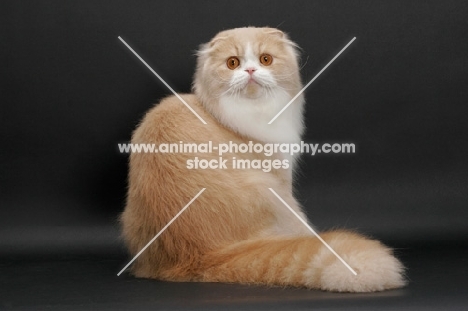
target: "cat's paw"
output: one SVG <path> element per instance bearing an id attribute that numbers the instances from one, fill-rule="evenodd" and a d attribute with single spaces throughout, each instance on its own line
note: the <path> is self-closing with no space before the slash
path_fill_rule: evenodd
<path id="1" fill-rule="evenodd" d="M 377 241 L 368 240 L 361 237 L 349 238 L 340 238 L 339 236 L 332 239 L 329 244 L 358 275 L 353 274 L 347 267 L 324 246 L 313 260 L 311 264 L 317 268 L 315 278 L 318 282 L 320 288 L 324 290 L 343 292 L 372 292 L 403 287 L 406 283 L 404 276 L 404 268 L 400 261 L 392 255 L 392 250 Z"/>

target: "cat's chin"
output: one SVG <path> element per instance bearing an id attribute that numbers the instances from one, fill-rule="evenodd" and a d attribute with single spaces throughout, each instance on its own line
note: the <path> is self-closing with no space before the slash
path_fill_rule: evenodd
<path id="1" fill-rule="evenodd" d="M 264 87 L 259 84 L 255 82 L 248 82 L 242 91 L 242 95 L 246 98 L 251 99 L 258 99 L 263 96 L 266 95 L 266 91 Z"/>

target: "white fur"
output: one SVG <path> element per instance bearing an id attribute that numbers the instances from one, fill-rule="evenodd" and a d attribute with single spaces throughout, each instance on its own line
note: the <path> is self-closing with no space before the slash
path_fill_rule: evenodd
<path id="1" fill-rule="evenodd" d="M 227 117 L 222 120 L 224 124 L 241 134 L 258 140 L 263 142 L 294 143 L 299 142 L 302 131 L 301 111 L 300 107 L 302 98 L 299 98 L 290 106 L 271 124 L 267 124 L 292 98 L 282 90 L 274 89 L 271 94 L 264 95 L 255 99 L 244 98 L 233 95 L 225 95 L 221 96 L 219 103 L 223 113 Z"/>
<path id="2" fill-rule="evenodd" d="M 220 97 L 219 104 L 221 111 L 221 122 L 242 135 L 267 143 L 296 143 L 300 142 L 300 138 L 303 131 L 302 108 L 304 101 L 303 97 L 299 96 L 272 124 L 268 124 L 273 117 L 292 99 L 292 96 L 278 85 L 274 77 L 268 69 L 260 65 L 258 58 L 253 52 L 249 43 L 246 48 L 246 52 L 244 56 L 241 60 L 241 65 L 236 69 L 231 78 L 228 91 Z M 245 90 L 249 82 L 250 76 L 246 69 L 254 67 L 255 71 L 252 76 L 261 86 L 258 96 L 247 96 Z M 294 160 L 291 156 L 285 155 L 293 166 Z"/>
<path id="3" fill-rule="evenodd" d="M 348 248 L 353 244 L 353 240 L 347 240 L 344 236 L 329 241 L 329 245 L 357 272 L 357 275 L 352 274 L 325 246 L 321 246 L 320 251 L 314 255 L 309 263 L 307 268 L 303 273 L 303 279 L 306 284 L 313 284 L 317 278 L 317 271 L 321 271 L 320 278 L 320 288 L 326 290 L 344 292 L 368 292 L 379 291 L 404 286 L 406 283 L 402 276 L 404 269 L 402 265 L 392 254 L 390 249 L 382 245 L 378 241 L 367 240 L 365 247 L 360 247 L 356 249 Z"/>

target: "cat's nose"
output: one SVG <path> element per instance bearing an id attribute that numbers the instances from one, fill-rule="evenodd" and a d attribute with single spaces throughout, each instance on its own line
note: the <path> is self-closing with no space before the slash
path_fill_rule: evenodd
<path id="1" fill-rule="evenodd" d="M 250 67 L 248 68 L 247 68 L 244 70 L 250 74 L 248 75 L 252 75 L 256 70 L 256 68 Z"/>

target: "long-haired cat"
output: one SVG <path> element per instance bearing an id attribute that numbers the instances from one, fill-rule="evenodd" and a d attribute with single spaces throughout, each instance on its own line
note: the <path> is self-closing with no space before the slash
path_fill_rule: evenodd
<path id="1" fill-rule="evenodd" d="M 391 250 L 377 241 L 343 230 L 324 232 L 319 234 L 358 274 L 353 274 L 271 193 L 270 187 L 305 220 L 306 216 L 292 194 L 292 181 L 295 158 L 278 153 L 270 157 L 260 153 L 248 153 L 234 152 L 222 155 L 229 162 L 226 169 L 187 169 L 187 161 L 195 158 L 211 160 L 219 160 L 217 150 L 210 153 L 133 153 L 130 157 L 129 184 L 126 208 L 121 216 L 123 235 L 131 255 L 138 253 L 202 188 L 207 188 L 136 260 L 130 271 L 137 277 L 174 281 L 227 282 L 303 287 L 333 291 L 368 292 L 401 287 L 405 284 L 402 265 L 392 254 Z M 297 47 L 286 34 L 276 29 L 247 27 L 220 32 L 199 50 L 197 67 L 193 85 L 194 94 L 180 95 L 207 124 L 205 126 L 177 97 L 168 97 L 148 112 L 132 136 L 133 144 L 206 143 L 211 140 L 214 145 L 228 143 L 292 143 L 299 142 L 303 131 L 303 97 L 299 96 L 272 124 L 267 124 L 302 88 L 298 65 Z M 229 163 L 234 158 L 248 160 L 276 158 L 291 164 L 287 168 L 281 167 L 267 172 L 260 169 L 234 169 Z"/>

